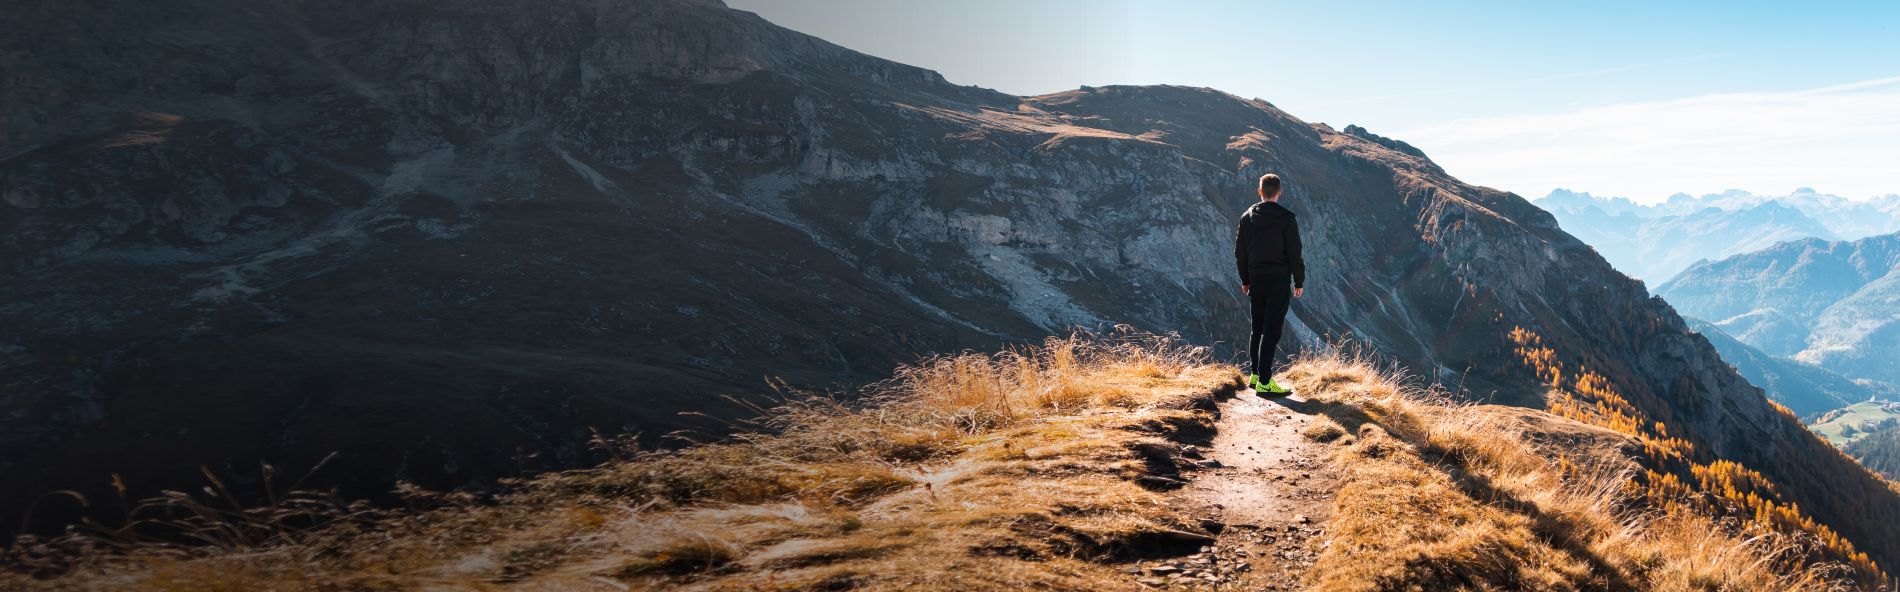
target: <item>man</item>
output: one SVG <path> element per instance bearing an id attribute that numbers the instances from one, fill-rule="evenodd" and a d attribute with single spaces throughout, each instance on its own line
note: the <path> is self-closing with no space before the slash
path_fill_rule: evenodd
<path id="1" fill-rule="evenodd" d="M 1251 372 L 1247 381 L 1257 395 L 1290 393 L 1272 378 L 1272 359 L 1281 336 L 1291 299 L 1303 296 L 1305 274 L 1301 242 L 1293 213 L 1277 203 L 1281 195 L 1281 179 L 1275 174 L 1266 174 L 1259 179 L 1258 192 L 1261 200 L 1243 214 L 1236 231 L 1235 256 L 1243 290 L 1251 299 L 1252 330 L 1249 345 Z"/>

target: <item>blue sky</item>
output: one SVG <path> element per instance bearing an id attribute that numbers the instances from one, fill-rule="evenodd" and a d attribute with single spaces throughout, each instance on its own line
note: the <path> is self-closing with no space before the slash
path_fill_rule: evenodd
<path id="1" fill-rule="evenodd" d="M 1027 95 L 1105 84 L 1188 84 L 1264 99 L 1308 121 L 1358 125 L 1416 144 L 1460 179 L 1537 197 L 1558 186 L 1654 202 L 1674 192 L 1707 193 L 1733 188 L 1781 195 L 1801 186 L 1856 198 L 1900 192 L 1900 1 L 1772 3 L 1738 2 L 1310 2 L 1051 0 L 920 2 L 881 0 L 727 0 L 732 6 L 866 53 L 936 70 L 952 81 Z"/>

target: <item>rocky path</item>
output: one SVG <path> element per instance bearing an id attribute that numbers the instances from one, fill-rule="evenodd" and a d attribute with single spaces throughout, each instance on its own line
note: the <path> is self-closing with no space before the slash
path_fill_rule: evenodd
<path id="1" fill-rule="evenodd" d="M 1216 543 L 1184 558 L 1144 562 L 1130 568 L 1140 583 L 1159 588 L 1238 590 L 1299 590 L 1302 574 L 1315 558 L 1338 484 L 1322 457 L 1324 446 L 1300 434 L 1315 418 L 1309 404 L 1299 396 L 1258 397 L 1252 390 L 1243 390 L 1220 404 L 1221 416 L 1216 437 L 1208 448 L 1200 451 L 1208 468 L 1196 472 L 1189 485 L 1179 492 L 1180 500 L 1220 525 Z"/>

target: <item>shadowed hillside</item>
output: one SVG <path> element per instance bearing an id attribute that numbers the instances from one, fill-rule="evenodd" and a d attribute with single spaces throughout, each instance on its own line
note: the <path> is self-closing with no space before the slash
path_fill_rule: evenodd
<path id="1" fill-rule="evenodd" d="M 1877 384 L 1865 384 L 1854 381 L 1828 370 L 1783 357 L 1770 355 L 1729 335 L 1716 325 L 1700 319 L 1685 317 L 1691 329 L 1704 336 L 1741 375 L 1764 390 L 1766 396 L 1805 417 L 1841 408 L 1886 392 L 1885 388 Z"/>
<path id="2" fill-rule="evenodd" d="M 1869 469 L 1877 472 L 1891 480 L 1900 477 L 1900 426 L 1888 425 L 1885 427 L 1863 435 L 1843 447 L 1844 452 L 1858 460 Z"/>

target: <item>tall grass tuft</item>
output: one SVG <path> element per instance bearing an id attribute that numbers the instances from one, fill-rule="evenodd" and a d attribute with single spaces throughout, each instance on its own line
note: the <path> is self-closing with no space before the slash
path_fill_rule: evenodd
<path id="1" fill-rule="evenodd" d="M 1632 483 L 1641 467 L 1632 460 L 1642 445 L 1627 435 L 1521 409 L 1458 403 L 1445 392 L 1418 385 L 1365 351 L 1347 347 L 1309 351 L 1286 372 L 1286 381 L 1321 405 L 1331 427 L 1310 428 L 1308 437 L 1332 443 L 1331 461 L 1346 475 L 1328 531 L 1328 546 L 1310 575 L 1317 590 L 1447 589 L 1638 590 L 1686 591 L 1723 590 L 1826 591 L 1852 589 L 1846 565 L 1808 563 L 1814 543 L 1754 529 L 1683 506 L 1654 507 Z"/>
<path id="2" fill-rule="evenodd" d="M 615 459 L 597 467 L 537 477 L 487 501 L 406 489 L 411 508 L 377 512 L 292 488 L 255 506 L 239 505 L 214 474 L 201 492 L 169 492 L 137 505 L 140 520 L 121 528 L 82 530 L 63 540 L 91 545 L 70 562 L 30 574 L 46 589 L 254 589 L 299 590 L 447 588 L 666 589 L 690 584 L 712 589 L 951 589 L 1028 588 L 1088 590 L 1130 587 L 1125 575 L 1100 561 L 1141 537 L 1192 538 L 1200 523 L 1140 483 L 1154 469 L 1134 450 L 1167 443 L 1148 424 L 1212 426 L 1204 402 L 1238 384 L 1233 369 L 1173 337 L 1118 330 L 1105 334 L 1080 333 L 991 354 L 966 352 L 923 359 L 850 397 L 791 392 L 729 437 L 674 451 L 634 450 L 615 438 L 594 437 Z"/>

